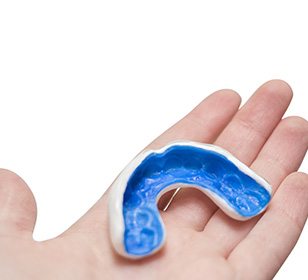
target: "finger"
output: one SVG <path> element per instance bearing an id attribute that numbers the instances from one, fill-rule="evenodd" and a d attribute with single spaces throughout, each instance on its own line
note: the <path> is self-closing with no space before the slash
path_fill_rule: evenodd
<path id="1" fill-rule="evenodd" d="M 250 165 L 270 135 L 281 119 L 289 105 L 292 98 L 292 91 L 290 87 L 286 82 L 279 80 L 273 80 L 264 84 L 257 89 L 255 93 L 235 116 L 233 120 L 229 124 L 218 138 L 215 144 L 226 149 L 246 164 Z"/>
<path id="2" fill-rule="evenodd" d="M 201 142 L 206 142 L 210 143 L 214 141 L 219 134 L 229 122 L 237 111 L 241 101 L 240 96 L 234 91 L 228 89 L 224 89 L 215 92 L 206 98 L 181 120 L 171 127 L 151 143 L 147 148 L 156 149 L 161 147 L 172 141 L 179 139 L 183 139 Z"/>
<path id="3" fill-rule="evenodd" d="M 213 141 L 232 118 L 237 111 L 240 104 L 240 98 L 238 94 L 231 90 L 220 90 L 207 97 L 195 108 L 186 116 L 170 128 L 148 146 L 151 149 L 155 149 L 177 139 L 184 139 L 203 142 L 209 142 Z M 108 191 L 103 196 L 86 215 L 79 220 L 78 223 L 72 226 L 69 231 L 84 229 L 98 225 L 101 227 L 102 222 L 105 223 L 102 219 L 102 212 L 106 207 L 108 195 Z M 202 200 L 193 205 L 194 209 L 199 207 L 204 215 L 206 215 L 207 209 L 213 203 L 208 201 L 206 197 L 202 196 Z M 160 203 L 162 209 L 167 202 L 166 196 L 162 196 Z M 196 195 L 192 191 L 191 196 Z"/>
<path id="4" fill-rule="evenodd" d="M 251 166 L 251 168 L 272 184 L 273 192 L 275 192 L 282 180 L 288 175 L 298 169 L 304 157 L 308 147 L 308 124 L 306 120 L 298 117 L 290 117 L 281 121 Z M 219 209 L 211 218 L 205 228 L 204 237 L 216 245 L 217 250 L 226 257 L 233 249 L 249 232 L 261 217 L 257 217 L 249 221 L 244 222 L 236 221 L 228 217 Z"/>
<path id="5" fill-rule="evenodd" d="M 36 204 L 32 193 L 26 184 L 19 176 L 12 172 L 4 169 L 0 169 L 0 235 L 8 236 L 15 236 L 19 237 L 23 236 L 32 238 L 32 233 L 34 228 L 36 217 Z"/>
<path id="6" fill-rule="evenodd" d="M 257 158 L 252 164 L 251 168 L 271 183 L 274 193 L 284 178 L 299 168 L 304 158 L 308 148 L 308 121 L 300 117 L 293 116 L 283 119 L 267 143 L 261 151 Z"/>
<path id="7" fill-rule="evenodd" d="M 272 279 L 291 251 L 295 245 L 300 235 L 308 216 L 308 175 L 303 173 L 294 173 L 286 178 L 277 192 L 269 208 L 264 215 L 249 234 L 234 250 L 231 254 L 228 259 L 238 272 L 242 279 Z"/>

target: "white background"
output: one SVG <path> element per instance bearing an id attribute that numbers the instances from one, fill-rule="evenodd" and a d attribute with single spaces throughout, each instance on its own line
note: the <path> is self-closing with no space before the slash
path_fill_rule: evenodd
<path id="1" fill-rule="evenodd" d="M 101 195 L 129 160 L 155 137 L 184 115 L 206 96 L 215 90 L 222 88 L 231 88 L 237 90 L 245 101 L 261 83 L 273 78 L 285 79 L 294 89 L 294 100 L 287 114 L 308 117 L 308 53 L 307 31 L 308 25 L 306 1 L 131 1 L 57 1 L 27 1 L 1 0 L 0 8 L 0 166 L 13 170 L 25 179 L 35 194 L 39 211 L 35 234 L 37 240 L 51 238 L 61 233 L 85 212 Z M 275 279 L 308 279 L 308 230 L 307 226 L 295 249 Z M 307 172 L 308 162 L 307 157 L 301 169 Z"/>

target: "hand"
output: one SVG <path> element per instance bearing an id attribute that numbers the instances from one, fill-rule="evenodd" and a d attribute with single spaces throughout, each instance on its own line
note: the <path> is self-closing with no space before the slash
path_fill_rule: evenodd
<path id="1" fill-rule="evenodd" d="M 185 139 L 216 144 L 228 150 L 272 184 L 274 195 L 269 207 L 264 214 L 246 222 L 240 222 L 229 218 L 206 197 L 197 190 L 183 189 L 179 192 L 166 212 L 161 212 L 166 227 L 167 235 L 166 245 L 160 252 L 148 258 L 137 261 L 127 260 L 115 254 L 109 242 L 107 212 L 108 190 L 102 197 L 78 222 L 57 238 L 42 242 L 37 242 L 31 239 L 36 217 L 35 201 L 31 192 L 22 179 L 10 171 L 0 170 L 0 274 L 2 280 L 29 279 L 66 279 L 193 279 L 271 279 L 281 266 L 298 239 L 308 215 L 308 175 L 297 171 L 304 157 L 308 147 L 308 122 L 298 116 L 281 119 L 292 98 L 292 91 L 284 81 L 274 80 L 263 84 L 239 111 L 240 97 L 232 90 L 223 90 L 213 93 L 197 106 L 194 110 L 150 144 L 150 148 L 157 148 L 175 139 Z M 160 208 L 164 207 L 171 196 L 167 193 L 159 202 Z"/>

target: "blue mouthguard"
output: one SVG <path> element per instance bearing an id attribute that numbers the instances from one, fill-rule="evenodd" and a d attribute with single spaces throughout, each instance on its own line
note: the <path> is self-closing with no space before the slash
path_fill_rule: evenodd
<path id="1" fill-rule="evenodd" d="M 131 172 L 126 177 L 127 181 L 122 179 L 122 193 L 119 192 L 122 197 L 118 200 L 122 217 L 118 222 L 123 223 L 121 234 L 117 233 L 112 228 L 113 242 L 117 251 L 124 256 L 132 258 L 144 257 L 152 254 L 162 247 L 165 239 L 165 231 L 157 205 L 157 201 L 161 194 L 172 188 L 176 188 L 179 184 L 183 187 L 193 187 L 197 188 L 206 194 L 231 217 L 241 220 L 246 220 L 259 214 L 266 208 L 271 198 L 271 188 L 265 180 L 260 177 L 226 151 L 216 146 L 191 142 L 186 143 L 181 142 L 170 145 L 158 151 L 153 151 L 147 154 Z M 113 187 L 120 186 L 116 179 Z M 114 211 L 113 207 L 109 204 L 109 210 Z M 110 219 L 113 219 L 113 213 L 110 211 Z M 115 239 L 119 236 L 120 241 Z"/>

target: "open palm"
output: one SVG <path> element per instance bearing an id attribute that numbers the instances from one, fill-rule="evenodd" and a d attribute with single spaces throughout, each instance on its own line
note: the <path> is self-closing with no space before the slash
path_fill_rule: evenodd
<path id="1" fill-rule="evenodd" d="M 150 148 L 158 148 L 175 139 L 185 139 L 216 144 L 226 149 L 272 184 L 274 195 L 266 213 L 246 222 L 240 222 L 229 218 L 199 191 L 192 189 L 181 189 L 166 212 L 161 212 L 166 227 L 167 235 L 166 245 L 160 252 L 146 259 L 135 261 L 127 260 L 115 254 L 110 245 L 107 214 L 108 190 L 103 196 L 78 222 L 57 238 L 42 242 L 33 241 L 32 234 L 36 217 L 35 199 L 23 180 L 13 173 L 4 169 L 0 171 L 0 274 L 2 280 L 29 279 L 66 279 L 239 279 L 271 279 L 282 265 L 294 246 L 304 226 L 308 213 L 308 175 L 297 171 L 304 157 L 308 147 L 308 122 L 300 117 L 292 117 L 282 118 L 292 98 L 292 91 L 284 81 L 274 80 L 263 84 L 239 111 L 240 97 L 232 90 L 221 90 L 210 95 L 185 117 L 150 144 Z M 170 194 L 166 193 L 158 203 L 161 210 L 170 198 Z"/>

